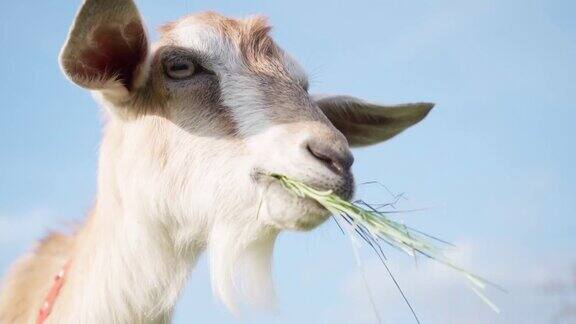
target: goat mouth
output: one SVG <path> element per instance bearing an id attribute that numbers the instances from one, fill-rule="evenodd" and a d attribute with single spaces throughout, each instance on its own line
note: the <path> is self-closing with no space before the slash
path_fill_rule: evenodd
<path id="1" fill-rule="evenodd" d="M 347 173 L 338 181 L 333 185 L 329 185 L 302 180 L 296 179 L 307 185 L 318 190 L 330 190 L 343 199 L 348 200 L 352 198 L 354 191 L 354 179 L 351 173 Z M 284 176 L 276 173 L 269 172 L 259 169 L 255 169 L 252 173 L 252 179 L 256 182 L 262 182 L 270 184 L 271 183 L 278 183 L 278 176 Z"/>
<path id="2" fill-rule="evenodd" d="M 352 177 L 344 179 L 344 185 L 340 184 L 334 188 L 326 187 L 316 184 L 303 181 L 302 182 L 307 185 L 311 187 L 316 188 L 319 190 L 329 190 L 333 192 L 342 198 L 348 200 L 352 197 L 353 193 L 353 179 Z M 252 176 L 255 182 L 265 182 L 267 187 L 273 184 L 282 186 L 279 181 L 278 177 L 282 175 L 263 171 L 259 170 L 255 170 Z M 299 197 L 304 201 L 316 207 L 320 210 L 327 210 L 324 206 L 315 200 L 305 197 Z M 285 188 L 283 188 L 285 192 L 289 194 L 294 194 Z"/>

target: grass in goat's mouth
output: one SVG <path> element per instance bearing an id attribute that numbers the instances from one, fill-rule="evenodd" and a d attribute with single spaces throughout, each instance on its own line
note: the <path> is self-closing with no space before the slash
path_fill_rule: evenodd
<path id="1" fill-rule="evenodd" d="M 381 247 L 381 241 L 405 252 L 413 257 L 419 254 L 443 264 L 462 274 L 468 281 L 473 291 L 491 308 L 498 313 L 499 309 L 480 291 L 485 288 L 487 284 L 495 285 L 480 277 L 460 267 L 447 258 L 437 243 L 450 244 L 446 242 L 400 223 L 387 217 L 385 212 L 380 211 L 364 202 L 353 203 L 345 200 L 334 194 L 330 190 L 326 191 L 317 190 L 299 181 L 277 174 L 270 174 L 270 176 L 278 180 L 283 187 L 299 197 L 313 199 L 333 214 L 335 221 L 342 230 L 341 223 L 346 227 L 352 239 L 359 237 L 371 247 L 381 260 L 387 271 L 391 274 L 385 262 L 386 258 Z M 410 305 L 401 290 L 400 291 L 406 302 Z M 337 217 L 339 217 L 344 222 L 339 222 Z M 399 289 L 400 289 L 396 281 L 392 278 Z M 360 261 L 357 254 L 357 261 Z"/>

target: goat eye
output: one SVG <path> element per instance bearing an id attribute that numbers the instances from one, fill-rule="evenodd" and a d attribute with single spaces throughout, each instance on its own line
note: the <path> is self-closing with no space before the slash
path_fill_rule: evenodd
<path id="1" fill-rule="evenodd" d="M 190 77 L 194 74 L 195 70 L 194 64 L 190 63 L 170 63 L 166 68 L 166 73 L 170 78 L 178 80 L 186 79 Z"/>

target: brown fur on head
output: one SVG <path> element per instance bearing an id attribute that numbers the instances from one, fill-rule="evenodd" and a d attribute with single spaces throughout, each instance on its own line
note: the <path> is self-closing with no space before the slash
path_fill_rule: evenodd
<path id="1" fill-rule="evenodd" d="M 265 17 L 257 16 L 251 18 L 239 20 L 226 17 L 214 12 L 206 12 L 194 15 L 183 19 L 177 23 L 171 23 L 160 28 L 164 37 L 170 37 L 170 32 L 179 24 L 186 24 L 188 20 L 193 22 L 200 21 L 211 26 L 220 32 L 222 37 L 234 44 L 241 54 L 247 67 L 256 73 L 260 73 L 274 75 L 280 77 L 285 76 L 286 72 L 283 72 L 283 61 L 281 51 L 275 44 L 269 34 L 271 29 Z"/>

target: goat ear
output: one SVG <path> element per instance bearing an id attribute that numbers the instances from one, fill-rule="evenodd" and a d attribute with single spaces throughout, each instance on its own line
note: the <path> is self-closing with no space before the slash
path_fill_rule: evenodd
<path id="1" fill-rule="evenodd" d="M 345 136 L 351 146 L 357 147 L 375 144 L 386 140 L 400 133 L 406 129 L 422 120 L 429 112 L 433 108 L 434 104 L 430 103 L 414 103 L 394 105 L 381 105 L 366 102 L 354 97 L 346 96 L 332 96 L 323 95 L 319 96 L 312 96 L 315 102 L 336 128 L 340 130 Z"/>
<path id="2" fill-rule="evenodd" d="M 143 73 L 143 67 L 148 51 L 148 43 L 143 24 L 138 11 L 132 0 L 86 0 L 79 11 L 72 26 L 67 40 L 60 55 L 60 63 L 65 73 L 70 80 L 83 87 L 93 90 L 111 91 L 117 94 L 127 94 L 138 85 Z"/>

